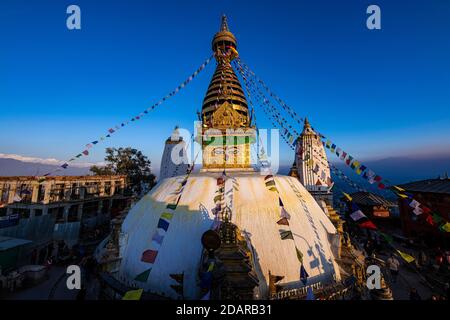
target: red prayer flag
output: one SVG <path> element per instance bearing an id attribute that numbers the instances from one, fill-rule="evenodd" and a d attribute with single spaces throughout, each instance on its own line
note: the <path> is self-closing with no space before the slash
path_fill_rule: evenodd
<path id="1" fill-rule="evenodd" d="M 87 156 L 89 154 L 88 150 L 84 150 L 82 153 Z"/>
<path id="2" fill-rule="evenodd" d="M 385 185 L 383 183 L 379 183 L 378 186 L 380 189 L 385 189 Z"/>
<path id="3" fill-rule="evenodd" d="M 423 205 L 420 205 L 420 209 L 422 209 L 422 212 L 426 214 L 429 214 L 431 211 L 431 209 Z"/>
<path id="4" fill-rule="evenodd" d="M 376 175 L 374 179 L 376 182 L 380 182 L 382 179 L 382 177 L 378 175 Z"/>
<path id="5" fill-rule="evenodd" d="M 282 225 L 289 225 L 289 223 L 286 217 L 281 218 L 278 222 L 277 220 L 277 224 Z"/>
<path id="6" fill-rule="evenodd" d="M 158 251 L 152 250 L 147 250 L 143 252 L 141 259 L 141 261 L 148 263 L 154 263 L 155 260 L 158 253 Z"/>
<path id="7" fill-rule="evenodd" d="M 368 229 L 375 230 L 378 228 L 369 220 L 364 222 L 358 225 L 361 227 L 362 228 Z"/>
<path id="8" fill-rule="evenodd" d="M 435 224 L 433 220 L 432 215 L 428 214 L 426 220 L 426 222 L 432 226 L 436 225 Z"/>

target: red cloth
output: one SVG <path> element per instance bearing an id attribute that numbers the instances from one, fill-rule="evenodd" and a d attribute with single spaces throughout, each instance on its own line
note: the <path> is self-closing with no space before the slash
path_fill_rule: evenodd
<path id="1" fill-rule="evenodd" d="M 358 225 L 362 228 L 374 230 L 378 229 L 377 228 L 371 221 L 366 221 Z"/>
<path id="2" fill-rule="evenodd" d="M 148 263 L 154 263 L 155 260 L 158 253 L 158 251 L 152 250 L 147 250 L 143 252 L 141 259 L 141 261 Z"/>

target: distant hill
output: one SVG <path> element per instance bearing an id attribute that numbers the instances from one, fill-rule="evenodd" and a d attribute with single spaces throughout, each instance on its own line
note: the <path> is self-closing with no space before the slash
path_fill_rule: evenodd
<path id="1" fill-rule="evenodd" d="M 60 167 L 59 166 L 39 163 L 33 162 L 27 162 L 14 159 L 4 158 L 0 158 L 0 176 L 36 176 L 43 175 Z M 67 169 L 63 169 L 51 175 L 86 175 L 90 174 L 88 167 L 68 167 Z"/>
<path id="2" fill-rule="evenodd" d="M 394 157 L 377 160 L 365 161 L 363 163 L 377 173 L 396 184 L 425 179 L 436 178 L 442 175 L 446 172 L 450 173 L 450 155 L 440 155 L 442 156 L 422 157 Z M 349 172 L 350 177 L 355 176 L 348 167 L 342 162 L 335 162 L 336 166 L 343 170 L 345 173 Z"/>
<path id="3" fill-rule="evenodd" d="M 442 175 L 446 172 L 450 173 L 450 155 L 440 155 L 442 156 L 420 157 L 393 157 L 377 160 L 362 161 L 362 163 L 377 173 L 396 184 L 425 179 L 434 178 Z M 342 161 L 338 160 L 334 160 L 333 163 L 354 181 L 364 183 L 363 179 L 357 175 Z M 281 174 L 286 174 L 289 172 L 290 166 L 281 166 L 279 172 Z"/>

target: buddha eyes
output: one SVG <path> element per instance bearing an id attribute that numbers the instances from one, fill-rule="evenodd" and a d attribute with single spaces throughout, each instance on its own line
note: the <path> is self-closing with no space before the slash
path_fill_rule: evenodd
<path id="1" fill-rule="evenodd" d="M 239 149 L 236 147 L 230 147 L 226 148 L 216 148 L 213 150 L 213 154 L 216 155 L 222 155 L 226 153 L 228 155 L 235 155 L 239 153 Z"/>

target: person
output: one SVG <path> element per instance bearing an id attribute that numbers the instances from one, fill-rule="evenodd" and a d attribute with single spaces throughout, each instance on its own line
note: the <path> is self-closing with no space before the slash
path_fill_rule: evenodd
<path id="1" fill-rule="evenodd" d="M 411 300 L 421 300 L 421 298 L 416 288 L 411 288 L 409 298 Z"/>
<path id="2" fill-rule="evenodd" d="M 390 258 L 388 258 L 387 263 L 388 268 L 389 268 L 392 279 L 392 282 L 395 283 L 397 282 L 397 278 L 399 273 L 399 269 L 400 263 L 396 257 L 395 258 L 394 254 L 391 254 Z"/>

